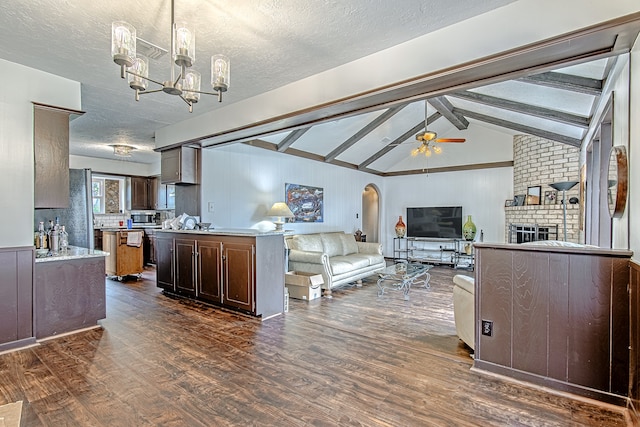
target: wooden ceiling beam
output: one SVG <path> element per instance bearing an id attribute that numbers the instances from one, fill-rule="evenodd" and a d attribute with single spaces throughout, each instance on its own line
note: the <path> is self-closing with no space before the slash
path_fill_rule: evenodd
<path id="1" fill-rule="evenodd" d="M 452 104 L 443 96 L 439 96 L 437 97 L 428 99 L 429 104 L 430 104 L 446 119 L 451 123 L 459 130 L 463 130 L 468 129 L 469 123 L 464 116 L 458 113 L 454 112 L 454 108 Z"/>
<path id="2" fill-rule="evenodd" d="M 522 77 L 516 80 L 529 83 L 554 88 L 573 91 L 579 93 L 596 96 L 600 96 L 602 92 L 603 82 L 602 80 L 595 79 L 572 75 L 565 74 L 557 72 L 546 72 L 538 74 Z"/>
<path id="3" fill-rule="evenodd" d="M 337 158 L 341 154 L 375 129 L 384 123 L 408 105 L 408 103 L 390 108 L 366 125 L 359 131 L 344 142 L 328 154 L 325 158 L 325 162 L 331 162 Z"/>
<path id="4" fill-rule="evenodd" d="M 567 136 L 524 125 L 500 119 L 468 110 L 455 108 L 455 110 L 467 117 L 505 128 L 551 140 L 576 147 L 580 147 L 581 143 L 581 140 Z"/>
<path id="5" fill-rule="evenodd" d="M 579 127 L 583 129 L 588 129 L 590 122 L 590 118 L 586 118 L 581 116 L 518 102 L 469 91 L 451 93 L 449 96 L 505 110 L 554 121 L 572 126 Z"/>
<path id="6" fill-rule="evenodd" d="M 294 130 L 277 145 L 277 152 L 283 152 L 288 149 L 291 145 L 307 132 L 313 126 L 309 126 L 295 130 Z"/>

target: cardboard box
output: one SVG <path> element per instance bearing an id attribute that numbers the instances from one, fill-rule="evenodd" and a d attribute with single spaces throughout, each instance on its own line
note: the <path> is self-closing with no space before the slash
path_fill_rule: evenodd
<path id="1" fill-rule="evenodd" d="M 322 275 L 314 273 L 301 272 L 295 271 L 290 271 L 285 274 L 285 284 L 287 287 L 291 298 L 307 300 L 312 300 L 321 297 L 322 291 L 321 286 L 323 283 Z"/>

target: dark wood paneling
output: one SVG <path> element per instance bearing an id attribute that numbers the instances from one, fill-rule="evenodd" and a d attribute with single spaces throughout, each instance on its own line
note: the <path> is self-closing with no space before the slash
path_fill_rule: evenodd
<path id="1" fill-rule="evenodd" d="M 524 253 L 513 253 L 513 299 L 512 314 L 513 334 L 511 346 L 513 354 L 512 363 L 513 368 L 522 370 L 545 376 L 547 375 L 548 333 L 549 266 L 548 254 L 530 254 Z"/>
<path id="2" fill-rule="evenodd" d="M 10 248 L 0 249 L 0 344 L 15 342 L 29 338 L 33 336 L 32 323 L 33 262 L 34 256 L 33 248 Z"/>
<path id="3" fill-rule="evenodd" d="M 481 310 L 476 312 L 481 314 L 476 323 L 477 328 L 481 328 L 481 320 L 493 321 L 493 336 L 489 337 L 481 334 L 479 329 L 476 333 L 479 339 L 477 340 L 478 346 L 477 352 L 482 355 L 482 359 L 489 360 L 502 365 L 511 366 L 512 304 L 512 282 L 513 262 L 511 253 L 502 251 L 483 252 L 483 267 L 480 272 L 483 285 L 480 291 L 480 301 Z"/>
<path id="4" fill-rule="evenodd" d="M 630 304 L 630 351 L 629 355 L 630 359 L 629 363 L 630 367 L 629 372 L 629 405 L 632 418 L 640 425 L 640 326 L 640 264 L 634 261 L 630 263 L 630 290 L 629 294 Z"/>
<path id="5" fill-rule="evenodd" d="M 569 255 L 553 253 L 555 254 L 549 254 L 549 318 L 547 326 L 549 335 L 548 342 L 549 353 L 547 358 L 548 364 L 548 376 L 555 379 L 563 381 L 567 381 L 568 375 L 567 368 L 568 346 L 568 339 L 565 326 L 569 321 L 569 287 L 568 283 L 569 277 Z"/>
<path id="6" fill-rule="evenodd" d="M 97 321 L 106 318 L 105 272 L 105 262 L 103 257 L 42 262 L 35 263 L 34 298 L 34 330 L 36 338 L 42 338 L 96 325 Z"/>
<path id="7" fill-rule="evenodd" d="M 638 316 L 638 307 L 634 308 L 640 301 L 631 288 L 631 307 L 627 296 L 630 251 L 593 248 L 570 248 L 516 245 L 500 245 L 477 243 L 476 248 L 477 259 L 476 280 L 476 292 L 479 297 L 476 302 L 477 320 L 494 320 L 494 339 L 480 335 L 480 346 L 476 352 L 476 367 L 559 390 L 618 404 L 630 393 L 638 367 L 637 357 L 633 352 L 633 326 L 630 332 L 630 317 Z M 513 267 L 503 272 L 510 256 L 513 260 Z M 503 337 L 510 326 L 512 335 L 510 342 Z M 512 300 L 504 297 L 510 293 L 505 288 L 513 289 Z M 508 352 L 512 355 L 509 361 L 505 356 Z M 512 313 L 511 319 L 506 315 L 500 313 Z"/>
<path id="8" fill-rule="evenodd" d="M 569 339 L 568 382 L 594 388 L 600 390 L 609 390 L 610 303 L 611 258 L 593 257 L 585 255 L 572 255 L 570 259 L 569 274 L 570 274 L 569 293 L 570 298 L 568 332 Z"/>
<path id="9" fill-rule="evenodd" d="M 612 259 L 612 269 L 611 290 L 612 294 L 611 303 L 611 370 L 610 392 L 617 394 L 624 395 L 628 394 L 629 380 L 629 370 L 630 320 L 629 297 L 628 289 L 629 287 L 629 261 L 625 259 Z"/>

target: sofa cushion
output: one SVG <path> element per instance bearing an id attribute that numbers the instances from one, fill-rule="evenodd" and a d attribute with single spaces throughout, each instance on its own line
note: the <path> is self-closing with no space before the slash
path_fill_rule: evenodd
<path id="1" fill-rule="evenodd" d="M 369 266 L 369 260 L 365 258 L 357 258 L 352 255 L 350 256 L 337 256 L 330 258 L 330 263 L 332 274 L 337 275 L 353 271 L 361 268 L 365 268 Z"/>
<path id="2" fill-rule="evenodd" d="M 367 254 L 359 253 L 357 254 L 353 254 L 349 255 L 349 259 L 360 260 L 366 260 L 369 266 L 370 265 L 375 265 L 380 264 L 385 262 L 384 258 L 382 255 L 374 254 Z"/>
<path id="3" fill-rule="evenodd" d="M 343 256 L 343 248 L 342 241 L 340 237 L 340 233 L 320 233 L 323 248 L 325 253 L 330 257 L 339 256 Z"/>
<path id="4" fill-rule="evenodd" d="M 453 281 L 455 285 L 459 286 L 460 288 L 473 295 L 474 293 L 474 278 L 464 275 L 458 274 L 453 277 Z"/>
<path id="5" fill-rule="evenodd" d="M 354 236 L 349 234 L 344 233 L 339 235 L 342 243 L 343 249 L 342 255 L 346 255 L 353 254 L 358 252 L 358 246 Z"/>
<path id="6" fill-rule="evenodd" d="M 323 244 L 320 235 L 316 234 L 299 234 L 301 235 L 296 235 L 292 238 L 295 247 L 289 249 L 294 249 L 306 251 L 323 252 Z"/>

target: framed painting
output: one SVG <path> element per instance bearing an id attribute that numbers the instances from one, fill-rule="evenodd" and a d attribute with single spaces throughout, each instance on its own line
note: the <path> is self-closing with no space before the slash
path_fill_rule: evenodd
<path id="1" fill-rule="evenodd" d="M 544 205 L 552 205 L 557 203 L 557 191 L 553 190 L 548 190 L 550 191 L 545 191 L 544 201 Z"/>
<path id="2" fill-rule="evenodd" d="M 527 205 L 540 205 L 541 203 L 541 186 L 530 186 L 532 187 L 528 187 L 527 191 L 526 202 Z"/>
<path id="3" fill-rule="evenodd" d="M 323 188 L 297 184 L 285 183 L 285 199 L 288 206 L 294 215 L 294 217 L 288 219 L 288 222 L 305 222 L 310 223 L 323 222 Z"/>

